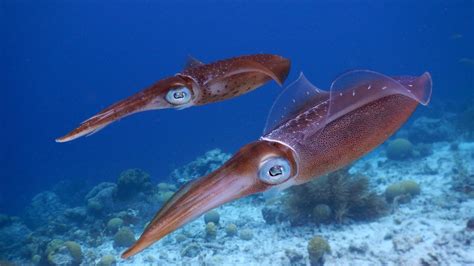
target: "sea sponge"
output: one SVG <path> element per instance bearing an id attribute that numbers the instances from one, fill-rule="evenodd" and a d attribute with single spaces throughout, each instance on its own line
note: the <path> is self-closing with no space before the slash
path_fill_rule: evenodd
<path id="1" fill-rule="evenodd" d="M 245 228 L 240 231 L 240 235 L 239 235 L 242 240 L 247 240 L 247 241 L 252 239 L 253 237 L 253 233 L 251 229 Z"/>
<path id="2" fill-rule="evenodd" d="M 151 180 L 149 174 L 140 169 L 129 169 L 122 172 L 119 177 L 117 182 L 117 186 L 116 195 L 118 199 L 125 200 L 129 199 L 132 197 L 141 192 L 148 192 L 152 189 L 152 185 Z"/>
<path id="3" fill-rule="evenodd" d="M 317 204 L 313 209 L 313 214 L 312 212 L 313 220 L 317 224 L 325 222 L 329 220 L 330 220 L 332 212 L 330 207 L 328 205 L 324 204 Z"/>
<path id="4" fill-rule="evenodd" d="M 408 201 L 405 199 L 409 199 L 419 194 L 421 190 L 419 184 L 414 181 L 410 180 L 404 180 L 390 185 L 386 188 L 385 192 L 385 196 L 388 202 L 392 202 L 396 197 L 404 200 L 398 202 L 404 203 L 404 202 Z"/>
<path id="5" fill-rule="evenodd" d="M 116 260 L 114 256 L 112 255 L 104 255 L 100 260 L 97 266 L 112 266 L 116 265 Z"/>
<path id="6" fill-rule="evenodd" d="M 67 241 L 63 244 L 66 246 L 74 260 L 75 263 L 79 264 L 82 262 L 83 256 L 82 250 L 80 245 L 76 242 L 72 241 Z"/>
<path id="7" fill-rule="evenodd" d="M 127 247 L 131 245 L 136 241 L 135 236 L 133 232 L 130 228 L 126 227 L 122 227 L 115 235 L 114 237 L 114 241 L 113 243 L 114 247 Z"/>
<path id="8" fill-rule="evenodd" d="M 219 213 L 215 210 L 212 210 L 208 212 L 204 215 L 204 220 L 206 224 L 210 222 L 213 222 L 215 224 L 219 224 L 220 217 Z"/>
<path id="9" fill-rule="evenodd" d="M 107 231 L 111 233 L 116 233 L 121 226 L 123 226 L 124 222 L 121 218 L 119 218 L 115 217 L 115 218 L 110 219 L 107 224 Z"/>
<path id="10" fill-rule="evenodd" d="M 212 222 L 208 222 L 206 225 L 205 231 L 206 233 L 206 239 L 211 240 L 215 239 L 217 235 L 217 228 L 216 224 Z"/>
<path id="11" fill-rule="evenodd" d="M 324 255 L 331 252 L 330 246 L 326 240 L 319 236 L 316 236 L 311 239 L 308 243 L 307 249 L 309 255 L 310 265 L 323 265 L 324 261 Z"/>
<path id="12" fill-rule="evenodd" d="M 387 158 L 391 159 L 392 160 L 405 160 L 413 156 L 413 147 L 412 143 L 408 140 L 403 138 L 398 138 L 388 143 L 387 150 L 386 149 L 387 154 Z"/>
<path id="13" fill-rule="evenodd" d="M 237 230 L 238 230 L 236 225 L 232 223 L 231 223 L 227 225 L 225 229 L 226 233 L 226 235 L 231 237 L 237 235 Z"/>

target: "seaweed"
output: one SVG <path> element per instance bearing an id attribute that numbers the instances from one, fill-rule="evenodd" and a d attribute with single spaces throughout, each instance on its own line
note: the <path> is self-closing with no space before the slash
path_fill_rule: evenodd
<path id="1" fill-rule="evenodd" d="M 370 191 L 368 178 L 362 175 L 350 175 L 347 167 L 321 177 L 313 181 L 289 189 L 287 195 L 283 198 L 284 210 L 288 215 L 288 219 L 292 225 L 299 225 L 309 223 L 320 223 L 321 221 L 342 223 L 349 218 L 356 220 L 367 220 L 377 217 L 386 212 L 387 208 L 387 204 L 382 196 Z M 327 205 L 331 210 L 329 219 L 320 219 L 320 217 L 313 217 L 319 213 L 314 211 L 315 207 L 322 204 Z"/>

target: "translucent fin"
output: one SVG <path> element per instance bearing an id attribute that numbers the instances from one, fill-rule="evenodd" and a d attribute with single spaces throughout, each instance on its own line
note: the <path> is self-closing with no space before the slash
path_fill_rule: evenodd
<path id="1" fill-rule="evenodd" d="M 205 64 L 203 62 L 190 55 L 188 55 L 188 57 L 184 67 L 184 70 L 200 66 Z"/>
<path id="2" fill-rule="evenodd" d="M 336 79 L 331 85 L 330 94 L 329 107 L 326 119 L 319 127 L 315 127 L 305 134 L 305 139 L 309 138 L 316 138 L 315 133 L 329 123 L 342 116 L 362 106 L 387 96 L 399 94 L 404 95 L 422 104 L 426 105 L 429 101 L 431 94 L 431 78 L 428 72 L 417 78 L 411 77 L 392 78 L 379 73 L 367 70 L 355 70 L 343 74 Z"/>
<path id="3" fill-rule="evenodd" d="M 421 104 L 426 106 L 429 102 L 431 98 L 432 90 L 432 82 L 431 75 L 426 71 L 424 74 L 418 77 L 407 76 L 397 77 L 393 78 L 407 88 L 411 94 L 411 98 L 415 99 Z"/>
<path id="4" fill-rule="evenodd" d="M 329 93 L 319 89 L 308 81 L 301 72 L 299 78 L 282 91 L 275 101 L 271 109 L 267 119 L 264 131 L 264 135 L 266 135 L 279 126 L 292 118 L 299 113 L 309 108 L 317 105 L 329 99 Z"/>

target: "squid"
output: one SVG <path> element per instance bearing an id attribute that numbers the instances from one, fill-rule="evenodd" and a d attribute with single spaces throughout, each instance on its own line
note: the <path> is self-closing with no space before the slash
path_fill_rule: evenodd
<path id="1" fill-rule="evenodd" d="M 330 90 L 324 91 L 314 86 L 302 74 L 298 79 L 282 92 L 275 102 L 268 117 L 264 132 L 260 139 L 244 146 L 222 166 L 213 172 L 186 184 L 168 200 L 151 221 L 137 241 L 121 255 L 124 260 L 140 252 L 165 236 L 208 211 L 227 202 L 253 194 L 275 189 L 282 190 L 292 186 L 302 184 L 343 167 L 366 154 L 385 141 L 400 128 L 411 115 L 419 104 L 427 105 L 431 97 L 432 83 L 431 76 L 427 72 L 418 77 L 410 76 L 391 77 L 368 70 L 354 70 L 341 75 L 331 85 Z"/>
<path id="2" fill-rule="evenodd" d="M 81 125 L 64 136 L 57 138 L 55 142 L 67 142 L 85 135 L 90 135 L 100 130 L 113 122 L 132 114 L 144 111 L 169 108 L 180 109 L 221 101 L 239 96 L 257 88 L 272 80 L 282 85 L 287 77 L 290 67 L 290 60 L 277 55 L 263 54 L 236 57 L 207 64 L 201 62 L 191 56 L 184 70 L 174 76 L 160 80 L 148 88 L 112 105 L 85 121 Z"/>

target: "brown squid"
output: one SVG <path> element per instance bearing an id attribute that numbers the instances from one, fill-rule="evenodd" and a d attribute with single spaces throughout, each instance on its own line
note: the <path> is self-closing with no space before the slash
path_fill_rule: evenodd
<path id="1" fill-rule="evenodd" d="M 330 91 L 323 91 L 316 88 L 302 76 L 283 92 L 272 107 L 263 136 L 257 141 L 246 145 L 219 169 L 184 186 L 165 204 L 152 220 L 136 243 L 123 253 L 122 257 L 127 258 L 136 254 L 173 231 L 213 208 L 235 199 L 274 188 L 281 189 L 307 182 L 314 178 L 336 170 L 359 158 L 385 141 L 409 118 L 419 103 L 426 105 L 431 97 L 432 80 L 428 72 L 418 77 L 405 76 L 399 77 L 389 77 L 375 72 L 364 70 L 355 70 L 342 75 L 332 83 Z"/>
<path id="2" fill-rule="evenodd" d="M 84 122 L 77 128 L 55 141 L 59 142 L 67 142 L 85 135 L 90 135 L 100 130 L 109 124 L 126 116 L 143 111 L 170 108 L 181 109 L 196 105 L 202 105 L 233 98 L 257 88 L 269 81 L 274 80 L 281 85 L 285 80 L 289 71 L 290 63 L 288 59 L 276 55 L 264 54 L 242 56 L 205 64 L 193 58 L 189 60 L 185 69 L 174 76 L 160 80 L 150 87 L 108 107 Z"/>

